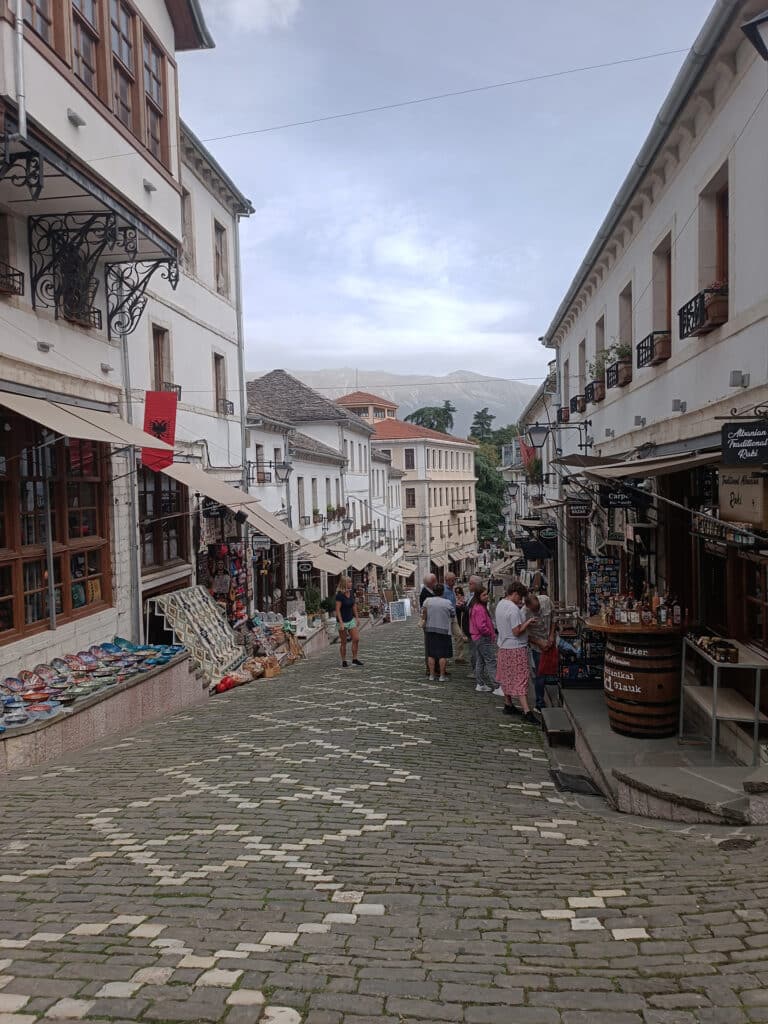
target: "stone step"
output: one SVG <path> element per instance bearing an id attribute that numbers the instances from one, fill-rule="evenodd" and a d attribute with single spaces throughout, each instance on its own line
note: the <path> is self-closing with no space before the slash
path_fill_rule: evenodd
<path id="1" fill-rule="evenodd" d="M 569 716 L 563 708 L 557 707 L 545 707 L 542 711 L 543 728 L 549 744 L 573 747 L 575 743 L 574 729 Z"/>
<path id="2" fill-rule="evenodd" d="M 622 812 L 692 823 L 750 824 L 750 800 L 744 794 L 744 781 L 751 772 L 747 767 L 715 768 L 700 768 L 659 766 L 620 769 L 614 768 L 613 775 L 618 783 L 618 807 Z"/>

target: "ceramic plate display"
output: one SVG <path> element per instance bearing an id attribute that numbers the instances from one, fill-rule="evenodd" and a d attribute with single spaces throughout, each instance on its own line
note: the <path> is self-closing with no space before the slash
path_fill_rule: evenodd
<path id="1" fill-rule="evenodd" d="M 6 677 L 3 681 L 3 688 L 12 693 L 21 693 L 25 688 L 24 684 L 22 683 L 20 679 L 13 677 Z"/>

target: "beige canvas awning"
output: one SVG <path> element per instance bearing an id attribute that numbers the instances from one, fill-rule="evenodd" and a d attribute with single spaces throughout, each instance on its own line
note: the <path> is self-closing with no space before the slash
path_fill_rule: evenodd
<path id="1" fill-rule="evenodd" d="M 331 574 L 335 576 L 342 575 L 346 572 L 346 563 L 322 549 L 317 543 L 305 544 L 296 554 L 295 557 L 297 562 L 304 560 L 311 561 L 314 567 L 320 570 Z"/>
<path id="2" fill-rule="evenodd" d="M 440 554 L 435 554 L 430 556 L 432 563 L 439 567 L 446 567 L 448 564 L 448 558 L 447 554 L 442 553 Z"/>
<path id="3" fill-rule="evenodd" d="M 369 563 L 378 567 L 379 568 L 386 568 L 388 564 L 388 561 L 385 557 L 375 553 L 369 553 Z"/>
<path id="4" fill-rule="evenodd" d="M 406 578 L 416 573 L 416 566 L 404 561 L 399 563 L 395 567 L 395 571 L 397 575 Z"/>
<path id="5" fill-rule="evenodd" d="M 600 480 L 611 480 L 669 475 L 700 466 L 719 462 L 723 454 L 718 450 L 713 452 L 694 454 L 685 454 L 663 458 L 649 458 L 587 469 L 586 476 Z"/>
<path id="6" fill-rule="evenodd" d="M 372 558 L 372 551 L 361 548 L 357 548 L 349 551 L 346 557 L 347 564 L 351 566 L 356 570 L 361 571 L 367 567 L 370 563 Z"/>
<path id="7" fill-rule="evenodd" d="M 240 511 L 245 513 L 250 524 L 257 530 L 279 544 L 291 544 L 300 543 L 305 539 L 299 534 L 261 506 L 255 497 L 228 484 L 196 465 L 188 463 L 174 463 L 161 471 L 187 487 L 192 491 L 205 496 L 236 513 Z"/>
<path id="8" fill-rule="evenodd" d="M 166 451 L 173 451 L 173 447 L 121 419 L 118 415 L 6 392 L 0 392 L 0 405 L 5 407 L 65 437 L 113 444 L 132 445 Z"/>

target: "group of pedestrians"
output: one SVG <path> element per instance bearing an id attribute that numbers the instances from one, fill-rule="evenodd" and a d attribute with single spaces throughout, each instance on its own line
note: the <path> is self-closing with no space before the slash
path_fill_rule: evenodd
<path id="1" fill-rule="evenodd" d="M 490 594 L 487 586 L 479 576 L 471 576 L 466 593 L 453 574 L 446 574 L 445 583 L 440 583 L 433 573 L 424 577 L 419 599 L 425 642 L 425 669 L 430 681 L 447 682 L 448 660 L 462 665 L 464 648 L 468 645 L 475 690 L 504 697 L 504 714 L 521 714 L 526 721 L 537 725 L 539 721 L 529 705 L 529 686 L 533 674 L 536 710 L 544 707 L 545 673 L 542 669 L 542 656 L 556 648 L 556 626 L 551 601 L 545 594 L 529 591 L 520 581 L 512 581 L 495 610 L 495 621 L 489 606 Z"/>

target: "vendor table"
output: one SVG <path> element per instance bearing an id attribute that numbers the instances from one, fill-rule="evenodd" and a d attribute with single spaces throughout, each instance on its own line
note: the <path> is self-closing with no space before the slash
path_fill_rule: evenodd
<path id="1" fill-rule="evenodd" d="M 583 620 L 586 627 L 607 636 L 603 680 L 610 725 L 615 732 L 632 737 L 661 738 L 675 735 L 678 724 L 678 705 L 680 697 L 680 640 L 682 626 L 633 623 L 629 624 L 608 624 L 598 615 Z"/>
<path id="2" fill-rule="evenodd" d="M 715 760 L 718 721 L 753 722 L 753 764 L 758 765 L 760 760 L 759 731 L 760 725 L 768 722 L 768 718 L 760 712 L 761 672 L 768 669 L 768 661 L 737 641 L 727 640 L 739 651 L 739 661 L 735 663 L 717 661 L 687 637 L 683 645 L 681 672 L 681 680 L 684 685 L 687 652 L 690 648 L 713 667 L 713 688 L 683 685 L 683 694 L 688 696 L 712 718 L 710 743 L 712 764 Z M 755 695 L 752 707 L 736 690 L 719 687 L 721 670 L 742 669 L 755 671 Z M 680 700 L 679 735 L 682 740 L 684 733 L 684 700 Z"/>

